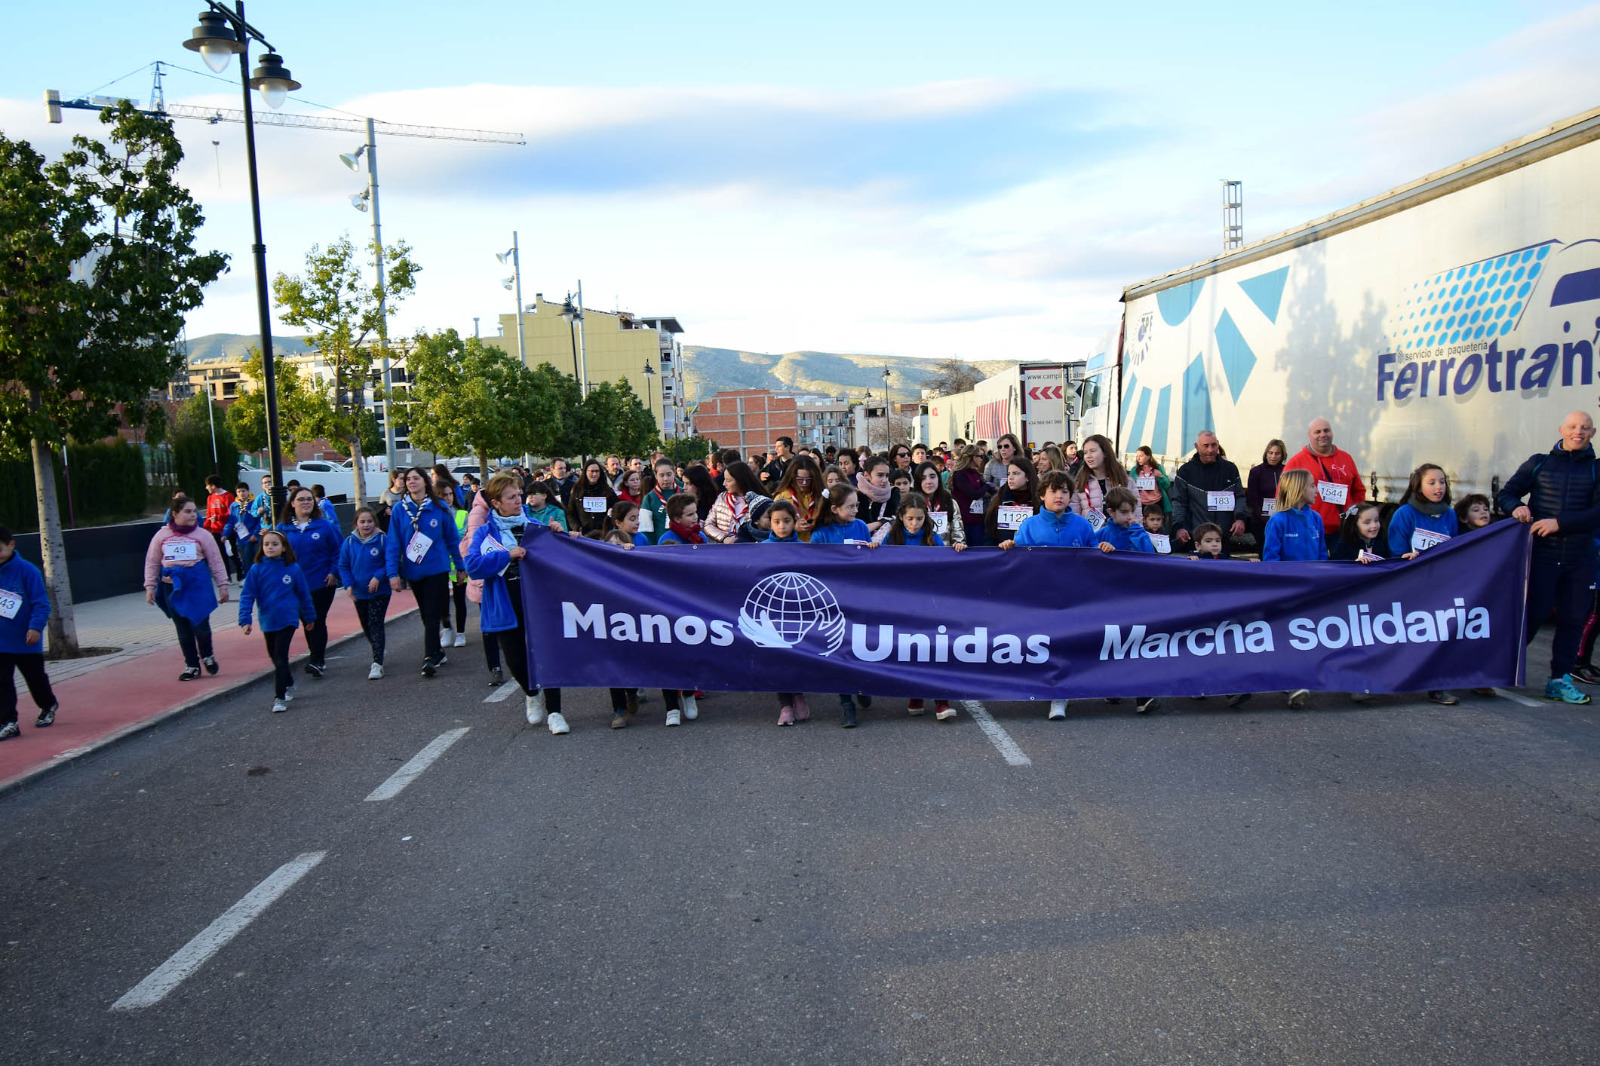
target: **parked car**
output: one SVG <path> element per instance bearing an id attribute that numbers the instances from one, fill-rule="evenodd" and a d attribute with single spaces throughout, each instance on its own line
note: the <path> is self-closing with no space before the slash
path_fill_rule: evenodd
<path id="1" fill-rule="evenodd" d="M 306 486 L 321 484 L 329 497 L 353 500 L 355 495 L 355 478 L 352 464 L 333 460 L 305 460 L 295 467 L 283 469 L 285 481 L 295 480 Z M 375 496 L 386 488 L 386 477 L 382 474 L 366 473 L 365 478 L 369 495 Z"/>

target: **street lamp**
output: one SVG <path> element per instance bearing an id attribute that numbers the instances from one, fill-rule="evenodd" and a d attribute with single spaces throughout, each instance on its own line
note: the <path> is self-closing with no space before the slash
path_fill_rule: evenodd
<path id="1" fill-rule="evenodd" d="M 643 371 L 646 377 L 646 389 L 647 409 L 654 421 L 653 401 L 650 394 L 653 390 L 653 379 L 656 374 L 656 371 L 647 356 L 644 366 Z"/>
<path id="2" fill-rule="evenodd" d="M 287 93 L 300 88 L 269 41 L 245 20 L 243 0 L 236 0 L 233 11 L 214 0 L 207 0 L 208 10 L 199 14 L 199 23 L 182 46 L 197 53 L 213 72 L 222 73 L 234 55 L 239 56 L 254 240 L 252 248 L 255 268 L 268 442 L 273 483 L 272 497 L 274 514 L 280 511 L 285 494 L 275 384 L 275 361 L 271 334 L 268 280 L 262 231 L 251 88 L 259 90 L 264 103 L 274 110 L 282 106 Z M 249 66 L 249 44 L 252 39 L 260 42 L 267 49 L 253 74 Z"/>
<path id="3" fill-rule="evenodd" d="M 568 292 L 560 313 L 563 320 L 569 327 L 569 340 L 573 362 L 573 375 L 576 380 L 581 380 L 579 370 L 579 363 L 576 336 L 573 325 L 577 321 L 581 321 L 583 317 L 581 307 L 573 305 L 572 294 Z"/>
<path id="4" fill-rule="evenodd" d="M 513 275 L 503 280 L 504 288 L 515 289 L 519 362 L 526 364 L 525 347 L 525 333 L 523 323 L 524 310 L 521 293 L 520 256 L 518 241 L 518 233 L 513 231 L 513 245 L 503 253 L 496 253 L 496 257 L 502 264 L 509 263 L 513 266 Z"/>

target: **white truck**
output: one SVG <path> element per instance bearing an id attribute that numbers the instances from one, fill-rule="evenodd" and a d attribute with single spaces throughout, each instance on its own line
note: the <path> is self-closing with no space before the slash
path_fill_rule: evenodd
<path id="1" fill-rule="evenodd" d="M 992 443 L 1005 432 L 1015 433 L 1029 449 L 1073 439 L 1076 420 L 1073 409 L 1073 391 L 1085 364 L 1078 362 L 1023 363 L 980 382 L 975 386 L 975 424 L 971 434 Z"/>
<path id="2" fill-rule="evenodd" d="M 1384 498 L 1396 497 L 1413 467 L 1428 460 L 1446 467 L 1456 495 L 1488 490 L 1530 454 L 1552 447 L 1566 412 L 1596 408 L 1600 369 L 1600 111 L 1599 107 L 1298 228 L 1124 289 L 1122 322 L 1089 358 L 1078 398 L 1082 434 L 1103 433 L 1126 455 L 1142 445 L 1172 459 L 1190 453 L 1197 431 L 1212 428 L 1242 470 L 1257 462 L 1267 440 L 1283 437 L 1292 453 L 1302 447 L 1309 420 L 1328 417 L 1339 445 L 1376 477 Z"/>

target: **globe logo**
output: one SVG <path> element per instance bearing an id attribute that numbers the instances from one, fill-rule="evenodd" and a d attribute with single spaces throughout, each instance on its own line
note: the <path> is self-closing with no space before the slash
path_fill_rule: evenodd
<path id="1" fill-rule="evenodd" d="M 767 648 L 798 648 L 810 641 L 809 646 L 824 658 L 837 650 L 843 641 L 846 623 L 836 598 L 828 587 L 810 576 L 795 572 L 781 572 L 764 578 L 749 591 L 739 616 L 739 630 L 757 646 Z"/>

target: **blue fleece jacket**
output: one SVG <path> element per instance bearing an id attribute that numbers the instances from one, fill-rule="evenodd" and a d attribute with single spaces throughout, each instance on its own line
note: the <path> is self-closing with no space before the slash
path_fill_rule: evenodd
<path id="1" fill-rule="evenodd" d="M 945 543 L 940 536 L 937 531 L 924 526 L 929 539 L 925 545 L 921 539 L 907 540 L 903 545 L 894 545 L 886 540 L 883 546 L 927 546 L 944 547 Z"/>
<path id="2" fill-rule="evenodd" d="M 21 600 L 12 618 L 0 617 L 0 652 L 8 654 L 26 654 L 43 655 L 44 640 L 30 645 L 26 643 L 26 633 L 33 629 L 43 634 L 51 612 L 47 592 L 41 573 L 35 565 L 13 552 L 11 558 L 0 566 L 0 590 Z"/>
<path id="3" fill-rule="evenodd" d="M 411 581 L 456 569 L 463 569 L 454 512 L 430 498 L 419 508 L 407 497 L 397 502 L 392 509 L 386 547 L 389 572 Z M 420 562 L 412 562 L 405 554 L 414 532 L 420 532 L 432 541 Z"/>
<path id="4" fill-rule="evenodd" d="M 261 519 L 251 508 L 243 506 L 236 500 L 230 509 L 230 526 L 239 540 L 245 542 L 253 542 L 258 536 L 261 529 Z"/>
<path id="5" fill-rule="evenodd" d="M 1097 544 L 1096 533 L 1088 520 L 1069 510 L 1058 514 L 1045 509 L 1022 522 L 1013 539 L 1017 546 L 1091 547 Z"/>
<path id="6" fill-rule="evenodd" d="M 482 632 L 491 633 L 517 629 L 517 619 L 511 599 L 512 594 L 520 595 L 520 590 L 513 591 L 505 576 L 510 567 L 519 566 L 509 555 L 509 549 L 518 546 L 508 535 L 501 532 L 492 520 L 476 529 L 463 565 L 468 577 L 484 581 L 479 625 Z"/>
<path id="7" fill-rule="evenodd" d="M 1275 512 L 1265 526 L 1262 561 L 1320 561 L 1328 559 L 1322 517 L 1306 503 L 1297 508 Z"/>
<path id="8" fill-rule="evenodd" d="M 320 511 L 323 518 L 337 526 L 337 514 L 333 503 L 325 497 L 318 501 Z"/>
<path id="9" fill-rule="evenodd" d="M 1453 538 L 1458 532 L 1458 520 L 1453 508 L 1446 507 L 1442 514 L 1436 517 L 1426 515 L 1407 503 L 1398 508 L 1391 516 L 1388 535 L 1389 552 L 1396 558 L 1412 551 L 1412 534 L 1419 529 Z"/>
<path id="10" fill-rule="evenodd" d="M 1141 524 L 1134 523 L 1125 528 L 1119 526 L 1114 522 L 1108 520 L 1097 535 L 1096 544 L 1110 543 L 1115 550 L 1154 554 L 1155 547 L 1148 534 Z"/>
<path id="11" fill-rule="evenodd" d="M 786 538 L 781 538 L 769 531 L 765 539 L 758 543 L 777 544 L 801 543 L 798 538 L 798 534 L 792 534 Z M 813 539 L 812 543 L 817 542 Z"/>
<path id="12" fill-rule="evenodd" d="M 872 541 L 872 534 L 865 522 L 857 519 L 847 524 L 833 524 L 817 527 L 812 532 L 809 544 L 842 544 L 847 540 L 856 540 L 867 542 Z"/>
<path id="13" fill-rule="evenodd" d="M 365 600 L 373 597 L 390 595 L 385 534 L 377 532 L 364 543 L 354 532 L 347 537 L 340 548 L 337 569 L 341 585 L 353 591 L 356 599 Z M 372 578 L 379 580 L 378 592 L 368 591 Z"/>
<path id="14" fill-rule="evenodd" d="M 324 587 L 327 577 L 336 572 L 341 545 L 338 527 L 324 519 L 314 518 L 302 528 L 293 522 L 281 524 L 278 528 L 286 537 L 296 557 L 298 566 L 305 575 L 308 586 L 312 589 Z"/>
<path id="15" fill-rule="evenodd" d="M 316 616 L 304 574 L 297 565 L 286 564 L 280 556 L 273 558 L 262 557 L 250 568 L 240 589 L 238 625 L 250 625 L 252 606 L 258 610 L 260 628 L 264 633 L 292 627 L 301 622 L 313 622 Z"/>

